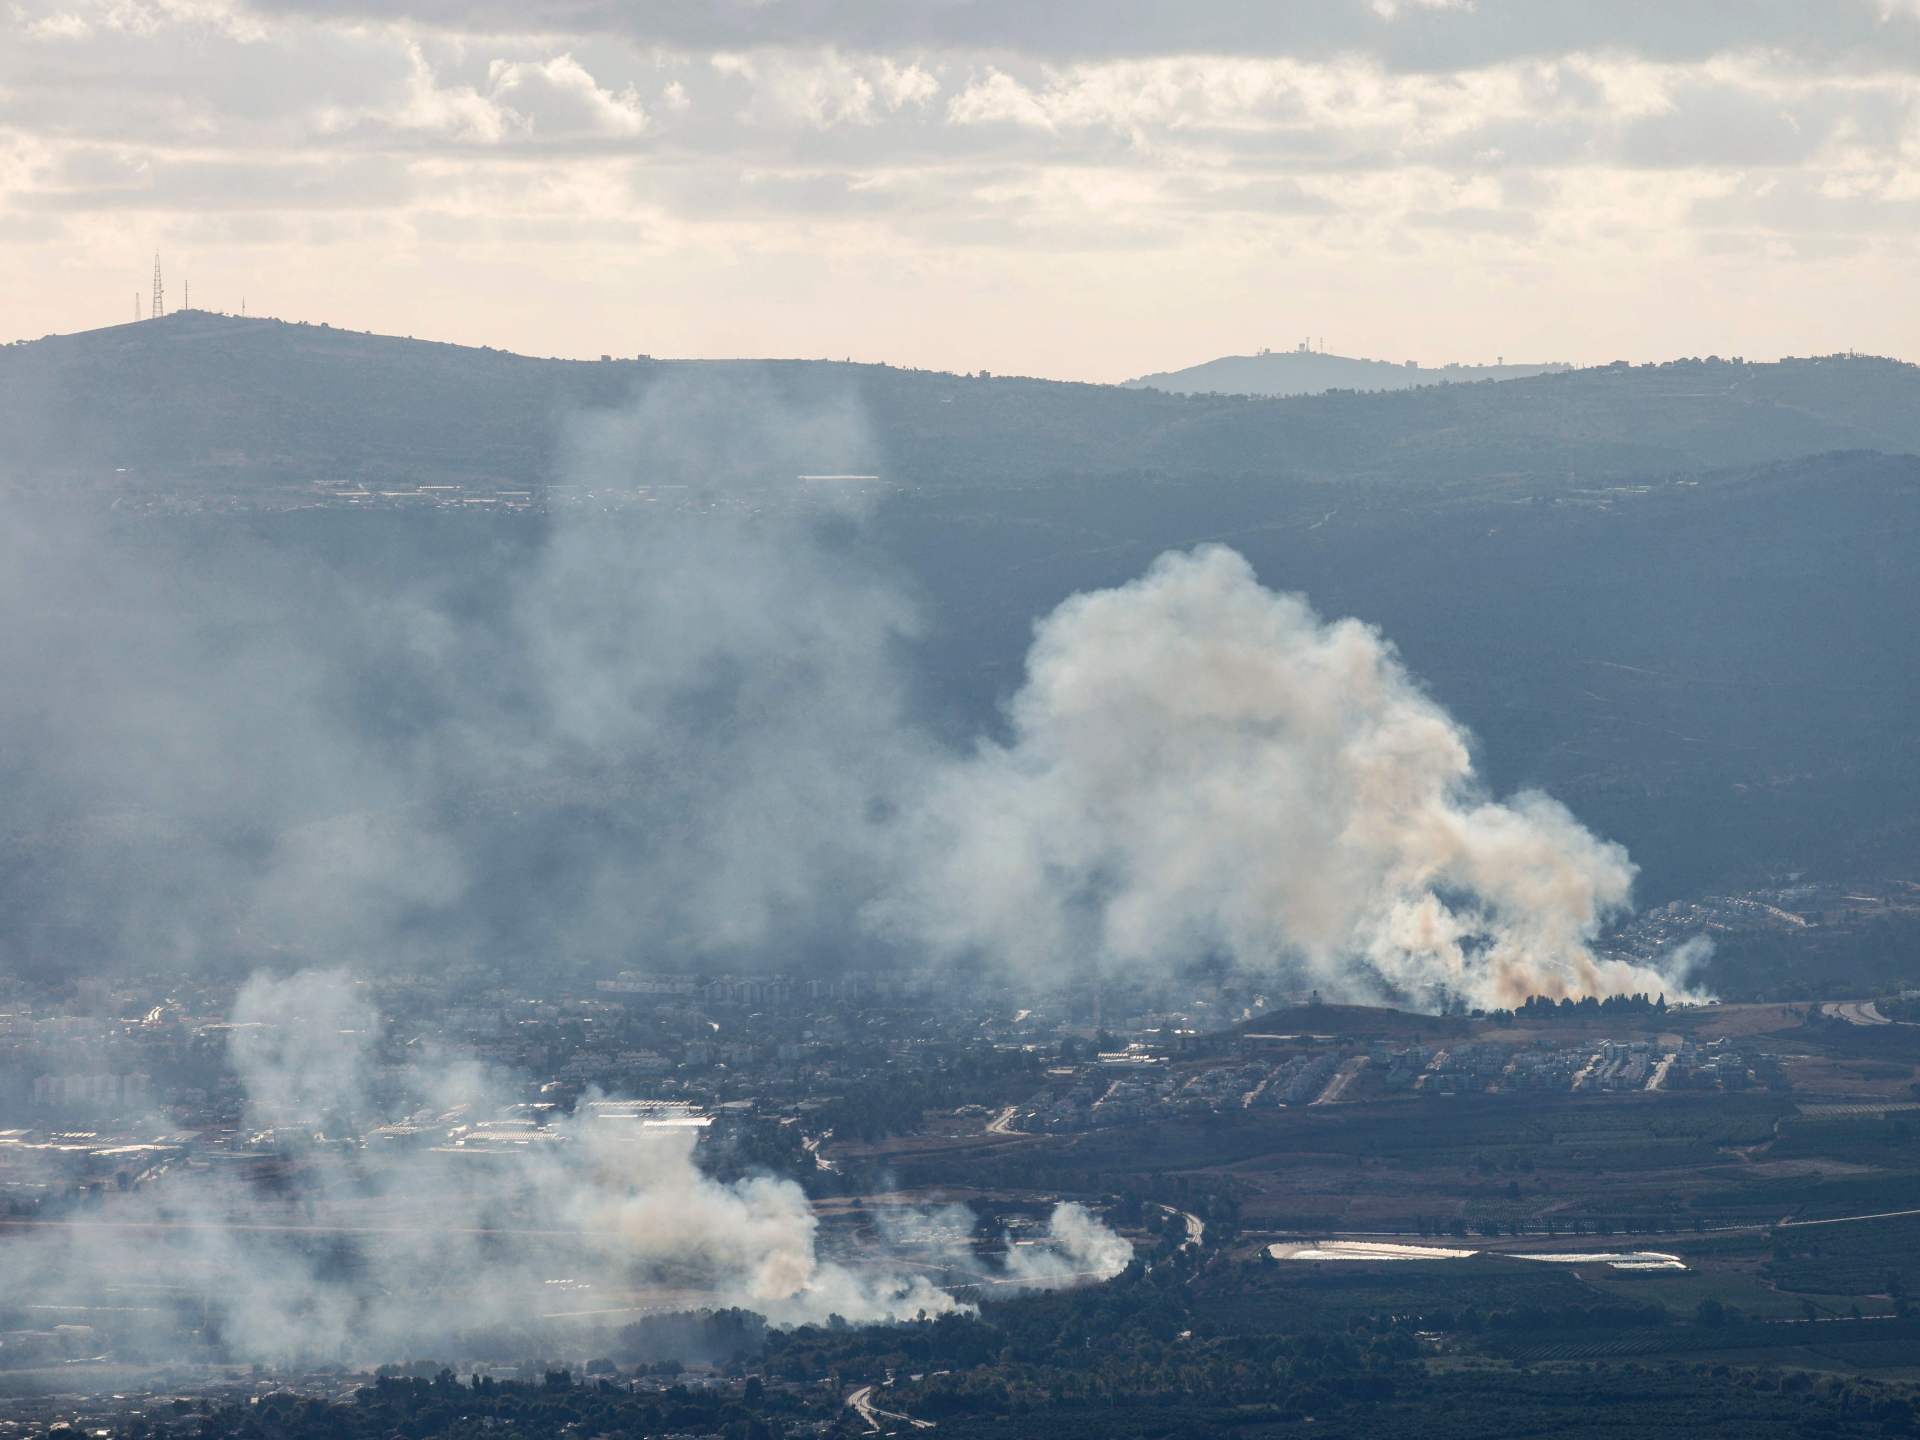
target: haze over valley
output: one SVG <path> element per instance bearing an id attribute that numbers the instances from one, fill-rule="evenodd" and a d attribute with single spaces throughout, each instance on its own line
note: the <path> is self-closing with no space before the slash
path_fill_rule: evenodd
<path id="1" fill-rule="evenodd" d="M 1446 1440 L 1553 1436 L 1878 1440 L 1920 1431 L 1920 376 L 1915 347 L 1920 12 L 1911 1 L 1318 0 L 1300 5 L 755 0 L 618 6 L 591 0 L 24 0 L 0 7 L 0 1289 L 0 1440 Z"/>

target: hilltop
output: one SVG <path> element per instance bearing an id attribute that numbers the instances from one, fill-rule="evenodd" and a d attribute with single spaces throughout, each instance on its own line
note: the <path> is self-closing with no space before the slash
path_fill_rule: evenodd
<path id="1" fill-rule="evenodd" d="M 1151 374 L 1124 383 L 1130 388 L 1152 388 L 1178 394 L 1238 394 L 1277 397 L 1319 394 L 1330 390 L 1391 391 L 1430 385 L 1518 379 L 1571 370 L 1565 363 L 1421 366 L 1411 361 L 1400 363 L 1335 355 L 1304 349 L 1222 357 L 1178 370 Z"/>
<path id="2" fill-rule="evenodd" d="M 1491 383 L 1278 399 L 1173 395 L 1163 391 L 815 361 L 556 360 L 302 324 L 191 313 L 0 348 L 0 474 L 27 484 L 198 487 L 227 491 L 263 486 L 481 480 L 537 486 L 565 478 L 562 441 L 577 418 L 629 405 L 665 379 L 704 378 L 746 403 L 776 403 L 798 412 L 853 404 L 864 422 L 859 455 L 820 453 L 819 466 L 872 465 L 898 481 L 968 487 L 1129 473 L 1174 479 L 1225 476 L 1432 483 L 1588 482 L 1747 464 L 1836 450 L 1920 451 L 1920 367 L 1886 360 L 1837 356 L 1760 365 L 1707 359 L 1573 371 Z"/>

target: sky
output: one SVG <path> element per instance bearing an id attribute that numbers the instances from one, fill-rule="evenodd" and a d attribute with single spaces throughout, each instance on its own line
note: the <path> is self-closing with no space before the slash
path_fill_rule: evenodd
<path id="1" fill-rule="evenodd" d="M 1310 338 L 1337 353 L 1434 363 L 1873 352 L 1919 359 L 1920 0 L 709 0 L 0 0 L 0 341 L 130 321 L 162 254 L 170 304 L 236 310 L 553 355 L 809 356 L 1107 381 Z"/>

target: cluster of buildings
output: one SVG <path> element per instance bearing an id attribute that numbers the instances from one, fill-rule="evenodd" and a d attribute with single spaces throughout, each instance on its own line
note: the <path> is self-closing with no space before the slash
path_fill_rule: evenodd
<path id="1" fill-rule="evenodd" d="M 110 1072 L 72 1073 L 59 1074 L 45 1073 L 33 1076 L 30 1103 L 37 1108 L 68 1108 L 85 1107 L 102 1108 L 135 1107 L 145 1104 L 152 1092 L 151 1076 L 138 1072 L 115 1074 Z"/>
<path id="2" fill-rule="evenodd" d="M 1618 1092 L 1690 1089 L 1741 1089 L 1760 1084 L 1782 1089 L 1787 1082 L 1775 1061 L 1729 1038 L 1698 1044 L 1687 1040 L 1668 1050 L 1650 1039 L 1602 1039 L 1562 1045 L 1521 1045 L 1482 1042 L 1447 1046 L 1375 1047 L 1367 1059 L 1387 1093 L 1443 1094 Z"/>
<path id="3" fill-rule="evenodd" d="M 677 1000 L 713 1005 L 787 1009 L 829 1001 L 860 1002 L 925 993 L 930 983 L 924 974 L 895 975 L 856 970 L 828 976 L 793 977 L 784 975 L 720 976 L 664 975 L 625 971 L 614 979 L 595 982 L 596 993 L 612 996 Z"/>
<path id="4" fill-rule="evenodd" d="M 1338 1053 L 1326 1052 L 1317 1054 L 1295 1056 L 1279 1063 L 1247 1097 L 1247 1103 L 1253 1106 L 1293 1106 L 1310 1103 L 1324 1093 L 1343 1061 Z"/>
<path id="5" fill-rule="evenodd" d="M 1135 1043 L 1123 1051 L 1098 1053 L 1090 1065 L 1053 1068 L 1046 1073 L 1049 1083 L 1019 1108 L 1017 1128 L 1032 1132 L 1060 1133 L 1111 1127 L 1150 1120 L 1225 1114 L 1244 1110 L 1308 1104 L 1327 1094 L 1348 1057 L 1338 1050 L 1289 1056 L 1277 1062 L 1254 1062 L 1174 1068 L 1178 1045 Z"/>
<path id="6" fill-rule="evenodd" d="M 1788 1088 L 1788 1082 L 1776 1057 L 1731 1039 L 1721 1038 L 1698 1045 L 1684 1041 L 1672 1058 L 1665 1088 L 1682 1088 L 1740 1090 L 1759 1084 L 1771 1089 Z"/>
<path id="7" fill-rule="evenodd" d="M 1281 1039 L 1303 1047 L 1273 1059 L 1249 1057 L 1233 1064 L 1182 1063 L 1177 1045 L 1136 1043 L 1121 1051 L 1099 1053 L 1083 1064 L 1049 1068 L 1044 1085 L 1017 1108 L 1011 1127 L 1033 1133 L 1076 1132 L 1147 1121 L 1398 1096 L 1611 1093 L 1690 1089 L 1787 1088 L 1787 1080 L 1774 1058 L 1739 1040 L 1685 1041 L 1670 1049 L 1644 1038 L 1586 1040 L 1569 1044 L 1518 1044 L 1479 1040 L 1448 1044 L 1357 1044 L 1328 1037 L 1249 1037 L 1242 1047 L 1256 1052 L 1255 1039 Z"/>

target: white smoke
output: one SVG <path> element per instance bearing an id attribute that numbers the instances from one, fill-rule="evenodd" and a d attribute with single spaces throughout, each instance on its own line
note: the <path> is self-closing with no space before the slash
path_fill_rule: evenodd
<path id="1" fill-rule="evenodd" d="M 1068 1202 L 1057 1205 L 1050 1215 L 1045 1238 L 1028 1245 L 1009 1243 L 1005 1264 L 1006 1277 L 1023 1286 L 1049 1288 L 1081 1281 L 1105 1281 L 1121 1273 L 1133 1257 L 1133 1246 L 1080 1203 Z"/>
<path id="2" fill-rule="evenodd" d="M 0 750 L 14 755 L 0 850 L 35 862 L 0 864 L 0 963 L 65 974 L 97 951 L 167 963 L 432 964 L 453 956 L 543 955 L 681 967 L 883 954 L 876 932 L 909 954 L 971 952 L 1055 977 L 1096 964 L 1168 970 L 1208 951 L 1295 966 L 1332 997 L 1499 1003 L 1538 994 L 1678 988 L 1650 970 L 1594 957 L 1597 929 L 1627 902 L 1632 865 L 1544 795 L 1489 801 L 1475 784 L 1466 734 L 1408 678 L 1386 640 L 1357 621 L 1322 623 L 1301 598 L 1270 593 L 1224 548 L 1166 556 L 1138 583 L 1068 599 L 1040 623 L 1007 739 L 957 756 L 918 720 L 908 653 L 921 627 L 915 606 L 861 531 L 861 490 L 808 485 L 797 474 L 879 466 L 857 397 L 689 370 L 565 429 L 565 491 L 500 554 L 433 539 L 411 519 L 365 516 L 422 546 L 420 564 L 354 569 L 350 551 L 243 533 L 211 559 L 170 527 L 114 526 L 70 508 L 0 531 L 0 597 L 20 622 L 0 630 Z"/>
<path id="3" fill-rule="evenodd" d="M 378 1032 L 378 1019 L 363 987 L 341 971 L 303 971 L 282 979 L 258 975 L 239 990 L 231 1015 L 229 1054 L 246 1096 L 246 1122 L 253 1127 L 275 1127 L 312 1119 L 324 1114 L 364 1115 L 369 1104 L 365 1088 Z"/>
<path id="4" fill-rule="evenodd" d="M 1562 806 L 1537 791 L 1493 801 L 1476 784 L 1467 734 L 1409 677 L 1388 641 L 1360 621 L 1322 622 L 1302 597 L 1267 591 L 1235 551 L 1211 546 L 1163 555 L 1138 582 L 1070 598 L 1037 626 L 1024 685 L 1007 706 L 1012 735 L 941 768 L 906 823 L 914 839 L 897 890 L 870 909 L 876 924 L 948 952 L 982 952 L 1022 967 L 1066 969 L 1094 963 L 1149 969 L 1220 951 L 1258 966 L 1290 961 L 1330 995 L 1432 1002 L 1442 992 L 1489 1006 L 1544 995 L 1674 989 L 1662 974 L 1594 956 L 1592 944 L 1606 919 L 1627 906 L 1634 869 L 1622 848 L 1594 837 Z"/>
<path id="5" fill-rule="evenodd" d="M 171 1314 L 156 1312 L 148 1338 L 176 1356 L 180 1330 L 206 1328 L 237 1358 L 274 1363 L 321 1359 L 380 1361 L 441 1350 L 477 1336 L 516 1334 L 534 1347 L 553 1334 L 617 1328 L 650 1311 L 741 1306 L 780 1326 L 825 1321 L 894 1322 L 970 1309 L 924 1273 L 928 1268 L 966 1280 L 1000 1273 L 966 1246 L 967 1224 L 899 1221 L 899 1232 L 851 1261 L 824 1256 L 816 1212 L 797 1183 L 765 1174 L 723 1184 L 700 1169 L 693 1131 L 604 1117 L 589 1103 L 539 1129 L 472 1125 L 451 1145 L 430 1145 L 372 1128 L 383 1104 L 397 1104 L 434 1136 L 446 1131 L 448 1113 L 480 1120 L 510 1110 L 509 1096 L 469 1058 L 434 1056 L 426 1063 L 382 1068 L 377 1019 L 361 985 L 342 972 L 303 972 L 287 978 L 255 976 L 236 999 L 231 1052 L 252 1125 L 274 1127 L 266 1153 L 290 1154 L 294 1168 L 283 1184 L 264 1187 L 220 1170 L 181 1166 L 153 1185 L 113 1196 L 79 1219 L 21 1230 L 0 1247 L 0 1293 L 90 1303 L 136 1290 L 168 1297 Z M 1131 1247 L 1080 1206 L 1061 1206 L 1044 1249 L 1022 1248 L 1005 1267 L 1024 1286 L 1118 1273 Z"/>

